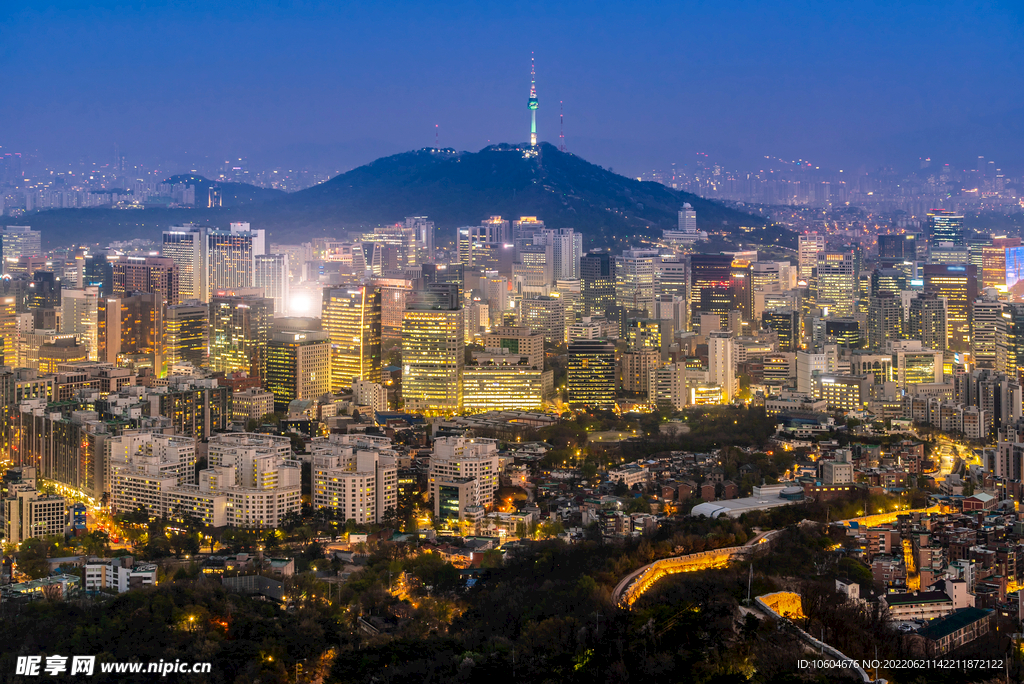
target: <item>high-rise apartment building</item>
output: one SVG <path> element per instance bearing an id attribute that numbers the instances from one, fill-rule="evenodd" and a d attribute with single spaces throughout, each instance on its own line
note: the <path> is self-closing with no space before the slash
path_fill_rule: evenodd
<path id="1" fill-rule="evenodd" d="M 924 292 L 946 299 L 947 307 L 947 326 L 948 348 L 954 351 L 968 351 L 971 347 L 973 304 L 977 297 L 977 269 L 974 265 L 960 264 L 925 264 L 924 269 Z"/>
<path id="2" fill-rule="evenodd" d="M 354 379 L 363 380 L 376 383 L 380 382 L 382 317 L 382 296 L 380 288 L 372 285 L 360 285 L 348 287 L 328 287 L 323 290 L 322 319 L 323 330 L 329 335 L 331 347 L 332 390 L 351 387 Z"/>
<path id="3" fill-rule="evenodd" d="M 433 285 L 409 298 L 403 322 L 402 338 L 403 396 L 409 409 L 442 413 L 454 413 L 462 410 L 462 372 L 465 361 L 465 326 L 456 286 L 452 284 Z"/>
<path id="4" fill-rule="evenodd" d="M 211 371 L 225 373 L 246 372 L 255 377 L 264 378 L 266 370 L 266 352 L 274 311 L 273 300 L 253 294 L 237 294 L 233 295 L 216 295 L 210 299 L 210 344 L 209 365 Z"/>
<path id="5" fill-rule="evenodd" d="M 362 525 L 381 523 L 387 511 L 397 507 L 397 457 L 388 440 L 379 441 L 364 435 L 330 435 L 327 439 L 316 439 L 312 445 L 312 489 L 311 502 L 315 508 L 332 508 L 340 517 Z"/>

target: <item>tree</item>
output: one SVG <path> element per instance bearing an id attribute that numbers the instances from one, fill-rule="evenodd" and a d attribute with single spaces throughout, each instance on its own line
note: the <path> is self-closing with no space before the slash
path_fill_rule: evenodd
<path id="1" fill-rule="evenodd" d="M 637 497 L 631 500 L 630 500 L 626 507 L 626 513 L 650 513 L 650 502 L 644 497 Z"/>

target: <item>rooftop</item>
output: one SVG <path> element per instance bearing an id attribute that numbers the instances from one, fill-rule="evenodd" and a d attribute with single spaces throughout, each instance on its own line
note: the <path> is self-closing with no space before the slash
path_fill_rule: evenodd
<path id="1" fill-rule="evenodd" d="M 937 641 L 977 621 L 988 617 L 993 611 L 989 609 L 984 609 L 973 607 L 968 607 L 960 609 L 945 617 L 933 619 L 918 631 L 919 634 L 933 641 Z"/>

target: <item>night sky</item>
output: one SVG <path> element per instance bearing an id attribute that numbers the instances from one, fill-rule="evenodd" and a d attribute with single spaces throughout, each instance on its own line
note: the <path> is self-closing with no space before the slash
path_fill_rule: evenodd
<path id="1" fill-rule="evenodd" d="M 439 123 L 440 145 L 475 151 L 491 142 L 519 142 L 528 139 L 529 53 L 537 55 L 540 138 L 557 143 L 559 100 L 564 100 L 567 148 L 593 161 L 631 174 L 677 162 L 688 165 L 698 151 L 728 165 L 752 170 L 766 154 L 839 168 L 872 168 L 884 163 L 910 167 L 921 155 L 966 166 L 980 153 L 1008 170 L 1024 171 L 1024 2 L 599 2 L 517 3 L 279 2 L 179 1 L 172 3 L 4 3 L 0 23 L 0 151 L 36 152 L 45 159 L 110 161 L 115 142 L 131 162 L 243 156 L 262 164 L 323 164 L 345 169 L 387 154 L 434 144 L 434 126 Z"/>

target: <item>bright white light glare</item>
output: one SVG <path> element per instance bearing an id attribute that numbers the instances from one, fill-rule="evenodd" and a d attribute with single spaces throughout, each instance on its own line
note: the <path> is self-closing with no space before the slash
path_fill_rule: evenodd
<path id="1" fill-rule="evenodd" d="M 307 293 L 294 293 L 290 299 L 290 312 L 294 315 L 304 315 L 312 312 L 313 306 L 312 298 Z"/>

